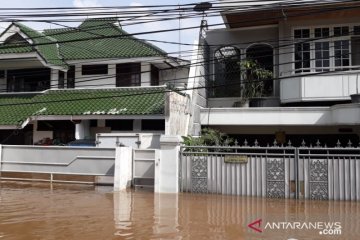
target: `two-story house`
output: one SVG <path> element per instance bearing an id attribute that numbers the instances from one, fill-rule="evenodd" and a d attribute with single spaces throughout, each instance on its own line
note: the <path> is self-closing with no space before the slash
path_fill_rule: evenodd
<path id="1" fill-rule="evenodd" d="M 359 92 L 360 58 L 360 3 L 353 1 L 309 1 L 261 4 L 249 7 L 246 3 L 234 2 L 226 9 L 230 4 L 223 0 L 224 10 L 222 14 L 226 28 L 220 29 L 207 29 L 199 48 L 202 52 L 203 69 L 196 72 L 203 74 L 202 79 L 207 84 L 206 103 L 199 111 L 199 122 L 202 127 L 210 127 L 218 129 L 233 136 L 243 143 L 246 139 L 250 146 L 257 140 L 260 145 L 273 144 L 275 138 L 278 144 L 287 144 L 289 140 L 296 146 L 301 146 L 303 140 L 308 145 L 335 146 L 339 139 L 342 146 L 350 142 L 354 146 L 359 145 L 360 123 L 360 107 L 355 98 Z M 271 71 L 274 77 L 260 80 L 263 84 L 261 95 L 248 99 L 249 106 L 244 105 L 244 93 L 248 79 L 240 62 L 253 60 L 264 69 Z M 193 134 L 199 134 L 199 128 L 193 128 Z"/>
<path id="2" fill-rule="evenodd" d="M 188 76 L 188 65 L 186 61 L 170 57 L 164 51 L 149 43 L 136 38 L 122 29 L 116 18 L 85 20 L 81 25 L 75 28 L 48 29 L 40 32 L 17 22 L 12 23 L 0 36 L 0 142 L 11 144 L 33 144 L 45 138 L 54 139 L 63 144 L 75 139 L 94 138 L 95 133 L 124 132 L 154 132 L 171 134 L 176 128 L 170 128 L 169 117 L 169 96 L 180 98 L 185 96 L 170 91 L 165 85 L 173 87 L 184 87 Z"/>

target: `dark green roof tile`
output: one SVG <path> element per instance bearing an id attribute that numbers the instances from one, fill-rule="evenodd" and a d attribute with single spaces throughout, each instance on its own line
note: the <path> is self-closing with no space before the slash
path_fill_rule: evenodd
<path id="1" fill-rule="evenodd" d="M 0 125 L 17 125 L 21 124 L 29 117 L 41 116 L 88 115 L 160 115 L 164 114 L 165 96 L 165 92 L 166 88 L 162 87 L 156 87 L 154 88 L 124 88 L 102 89 L 72 90 L 51 90 L 41 94 L 29 96 L 21 96 L 17 95 L 7 96 L 0 96 Z"/>
<path id="2" fill-rule="evenodd" d="M 67 68 L 66 61 L 71 60 L 97 59 L 116 58 L 129 58 L 166 56 L 166 52 L 151 44 L 131 36 L 119 26 L 114 25 L 117 19 L 111 18 L 104 19 L 90 19 L 86 20 L 77 28 L 48 29 L 41 33 L 22 24 L 18 23 L 12 23 L 16 26 L 35 43 L 33 48 L 31 45 L 27 46 L 23 44 L 18 45 L 10 44 L 4 44 L 0 45 L 0 54 L 38 52 L 45 61 L 49 64 L 59 66 L 63 68 Z"/>

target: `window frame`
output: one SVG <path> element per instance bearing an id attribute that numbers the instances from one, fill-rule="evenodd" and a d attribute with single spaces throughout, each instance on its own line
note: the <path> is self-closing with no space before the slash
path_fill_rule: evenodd
<path id="1" fill-rule="evenodd" d="M 315 46 L 315 42 L 329 42 L 329 58 L 330 62 L 329 67 L 329 71 L 337 71 L 335 70 L 344 71 L 342 70 L 350 71 L 353 66 L 352 63 L 352 37 L 360 37 L 360 23 L 347 23 L 345 24 L 318 25 L 304 26 L 296 26 L 291 28 L 291 36 L 293 41 L 292 48 L 292 66 L 291 75 L 300 75 L 319 72 L 316 66 Z M 310 45 L 310 71 L 306 72 L 300 71 L 302 72 L 297 72 L 297 69 L 295 67 L 295 47 L 296 41 L 295 34 L 295 30 L 299 29 L 310 29 L 310 39 L 309 37 Z M 349 43 L 349 66 L 341 66 L 335 67 L 335 41 L 341 41 L 346 39 Z M 323 39 L 315 39 L 315 28 L 329 28 L 329 39 L 326 41 Z M 334 29 L 337 27 L 349 27 L 349 34 L 344 36 L 334 36 Z M 358 27 L 359 34 L 355 36 L 355 27 Z M 327 67 L 320 67 L 320 72 L 327 72 L 323 69 Z"/>

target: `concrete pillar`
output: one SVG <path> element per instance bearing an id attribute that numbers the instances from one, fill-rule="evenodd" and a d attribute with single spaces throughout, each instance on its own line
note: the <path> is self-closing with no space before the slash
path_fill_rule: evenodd
<path id="1" fill-rule="evenodd" d="M 106 80 L 106 84 L 108 84 L 104 87 L 116 87 L 116 64 L 109 64 L 108 67 L 108 78 Z M 97 81 L 99 85 L 105 81 L 102 79 Z"/>
<path id="2" fill-rule="evenodd" d="M 50 88 L 53 89 L 57 89 L 58 87 L 58 78 L 59 70 L 53 69 L 51 69 L 50 82 Z"/>
<path id="3" fill-rule="evenodd" d="M 98 119 L 97 122 L 97 127 L 106 127 L 106 120 L 104 119 Z"/>
<path id="4" fill-rule="evenodd" d="M 182 140 L 180 136 L 176 136 L 162 135 L 160 139 L 160 150 L 161 148 L 160 158 L 155 159 L 155 192 L 162 193 L 179 193 L 179 163 L 180 157 L 179 153 L 180 149 L 180 144 Z"/>
<path id="5" fill-rule="evenodd" d="M 141 86 L 151 86 L 151 65 L 150 63 L 142 62 L 141 65 Z"/>
<path id="6" fill-rule="evenodd" d="M 115 160 L 114 181 L 114 191 L 120 191 L 130 187 L 131 186 L 132 176 L 133 155 L 133 151 L 132 147 L 117 147 L 116 149 Z"/>
<path id="7" fill-rule="evenodd" d="M 75 125 L 75 138 L 78 139 L 82 139 L 89 138 L 90 136 L 90 121 L 88 120 L 82 120 L 80 123 Z"/>
<path id="8" fill-rule="evenodd" d="M 135 119 L 133 125 L 133 131 L 135 132 L 139 132 L 143 131 L 141 129 L 141 119 Z"/>

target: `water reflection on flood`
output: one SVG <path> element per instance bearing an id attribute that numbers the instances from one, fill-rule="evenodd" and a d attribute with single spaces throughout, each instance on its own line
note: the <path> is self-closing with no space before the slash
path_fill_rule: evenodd
<path id="1" fill-rule="evenodd" d="M 360 239 L 360 203 L 354 202 L 324 202 L 265 199 L 259 198 L 246 198 L 216 195 L 168 194 L 154 194 L 150 192 L 134 191 L 112 193 L 110 188 L 99 188 L 69 185 L 54 185 L 28 184 L 0 183 L 0 239 L 290 239 Z M 263 222 L 262 229 L 266 222 L 317 222 L 341 222 L 342 228 L 342 235 L 328 236 L 320 235 L 318 230 L 266 230 L 261 233 L 255 232 L 247 227 L 248 223 L 261 218 Z"/>

